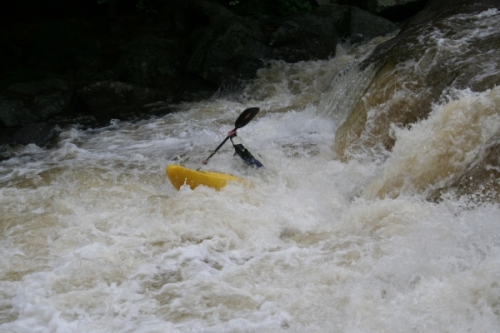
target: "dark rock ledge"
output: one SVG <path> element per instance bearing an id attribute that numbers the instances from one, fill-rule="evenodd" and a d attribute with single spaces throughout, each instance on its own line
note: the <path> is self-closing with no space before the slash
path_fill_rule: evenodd
<path id="1" fill-rule="evenodd" d="M 0 130 L 0 143 L 45 144 L 53 131 L 48 128 L 59 122 L 72 122 L 71 118 L 87 114 L 95 119 L 94 126 L 113 118 L 125 118 L 131 115 L 149 116 L 156 102 L 164 102 L 161 113 L 169 112 L 171 104 L 208 99 L 222 87 L 238 87 L 254 78 L 258 69 L 266 66 L 267 61 L 273 59 L 295 62 L 334 57 L 338 41 L 348 39 L 353 43 L 360 43 L 398 29 L 394 23 L 378 15 L 381 8 L 387 9 L 381 0 L 379 6 L 371 7 L 359 0 L 358 7 L 346 5 L 341 1 L 311 1 L 313 10 L 307 13 L 284 16 L 268 15 L 251 9 L 262 3 L 258 0 L 242 0 L 239 6 L 230 6 L 228 1 L 188 0 L 164 0 L 155 12 L 145 13 L 137 12 L 128 0 L 109 0 L 107 6 L 75 0 L 71 5 L 62 0 L 51 1 L 51 8 L 45 8 L 42 1 L 22 0 L 13 7 L 0 6 Z"/>

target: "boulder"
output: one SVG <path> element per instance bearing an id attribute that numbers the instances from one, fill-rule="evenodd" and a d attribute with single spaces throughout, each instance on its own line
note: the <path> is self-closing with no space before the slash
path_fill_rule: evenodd
<path id="1" fill-rule="evenodd" d="M 361 70 L 374 72 L 374 78 L 342 124 L 337 128 L 334 148 L 339 157 L 348 158 L 360 150 L 371 151 L 392 150 L 397 139 L 394 128 L 407 128 L 429 117 L 435 104 L 445 104 L 450 115 L 460 114 L 461 109 L 470 111 L 465 117 L 469 117 L 471 122 L 448 127 L 453 135 L 443 136 L 444 140 L 464 141 L 471 145 L 467 148 L 458 150 L 468 156 L 461 159 L 457 152 L 449 150 L 446 145 L 428 150 L 440 158 L 441 168 L 411 179 L 404 168 L 400 174 L 391 173 L 387 179 L 379 180 L 370 193 L 379 197 L 401 193 L 401 189 L 411 183 L 413 190 L 427 191 L 430 197 L 439 195 L 440 190 L 456 189 L 458 194 L 473 193 L 480 191 L 494 198 L 499 188 L 498 176 L 500 168 L 499 143 L 500 133 L 496 133 L 487 144 L 476 151 L 470 148 L 480 141 L 474 135 L 482 136 L 477 123 L 498 115 L 500 74 L 496 69 L 500 68 L 500 57 L 497 51 L 500 47 L 498 11 L 487 8 L 499 8 L 500 1 L 462 1 L 455 6 L 443 7 L 442 2 L 436 0 L 430 2 L 426 11 L 414 19 L 394 38 L 378 46 L 360 66 Z M 461 97 L 456 93 L 462 91 L 488 94 L 486 103 L 480 99 L 472 105 L 468 97 Z M 426 152 L 417 151 L 414 155 L 415 162 Z M 436 132 L 444 131 L 444 125 L 436 126 Z M 458 98 L 457 102 L 446 103 L 451 98 Z M 405 162 L 411 165 L 411 155 Z"/>
<path id="2" fill-rule="evenodd" d="M 0 98 L 0 120 L 5 126 L 9 127 L 38 122 L 58 114 L 64 110 L 69 106 L 72 94 L 68 84 L 65 81 L 57 79 L 48 79 L 43 81 L 31 82 L 17 83 L 8 87 L 4 93 Z"/>
<path id="3" fill-rule="evenodd" d="M 398 28 L 394 23 L 384 18 L 361 9 L 357 7 L 333 4 L 327 4 L 325 5 L 319 6 L 316 12 L 332 22 L 340 37 L 343 38 L 350 37 L 352 43 L 356 43 L 365 42 L 376 37 L 385 35 L 397 30 Z"/>
<path id="4" fill-rule="evenodd" d="M 89 112 L 99 119 L 107 119 L 120 116 L 121 113 L 128 112 L 141 109 L 144 105 L 160 101 L 165 101 L 170 95 L 163 90 L 152 89 L 147 87 L 139 86 L 121 82 L 113 81 L 105 81 L 92 84 L 77 91 L 77 95 L 80 100 L 89 110 Z"/>
<path id="5" fill-rule="evenodd" d="M 237 84 L 241 81 L 253 79 L 257 70 L 265 65 L 264 60 L 270 58 L 272 54 L 270 49 L 266 44 L 266 38 L 261 29 L 260 25 L 249 19 L 244 19 L 237 16 L 223 6 L 209 1 L 197 0 L 194 9 L 201 11 L 208 19 L 208 26 L 197 30 L 192 34 L 192 39 L 196 41 L 187 68 L 190 73 L 196 73 L 205 80 L 219 86 L 225 84 Z"/>
<path id="6" fill-rule="evenodd" d="M 355 6 L 371 13 L 376 14 L 394 21 L 403 21 L 417 14 L 425 5 L 428 0 L 337 0 L 335 3 L 343 5 Z"/>
<path id="7" fill-rule="evenodd" d="M 341 26 L 346 25 L 346 19 L 347 7 L 336 7 L 337 11 L 332 7 L 306 14 L 290 16 L 283 18 L 244 18 L 236 15 L 224 7 L 214 2 L 198 0 L 195 7 L 208 17 L 209 25 L 193 33 L 192 38 L 197 41 L 187 67 L 190 72 L 198 74 L 204 79 L 216 85 L 237 85 L 241 82 L 253 79 L 258 69 L 264 67 L 267 60 L 276 59 L 293 62 L 316 59 L 327 59 L 335 54 L 338 36 L 336 25 Z"/>
<path id="8" fill-rule="evenodd" d="M 168 100 L 173 102 L 190 101 L 210 97 L 219 87 L 234 87 L 254 78 L 258 69 L 266 66 L 268 60 L 283 60 L 289 62 L 317 59 L 327 59 L 335 55 L 337 39 L 349 37 L 352 30 L 356 35 L 353 40 L 362 41 L 387 32 L 371 18 L 361 17 L 348 6 L 335 5 L 333 1 L 319 1 L 322 5 L 307 14 L 273 17 L 266 16 L 258 10 L 274 8 L 281 14 L 285 12 L 282 7 L 294 7 L 285 1 L 243 1 L 237 6 L 228 6 L 231 9 L 241 8 L 240 17 L 226 7 L 228 1 L 186 0 L 170 0 L 157 7 L 157 13 L 125 15 L 116 15 L 107 20 L 99 18 L 89 19 L 68 19 L 52 18 L 48 20 L 24 23 L 9 22 L 6 26 L 9 34 L 0 35 L 0 69 L 4 75 L 0 79 L 0 120 L 6 127 L 43 121 L 49 115 L 56 115 L 69 105 L 70 87 L 78 92 L 78 97 L 92 113 L 100 116 L 116 114 L 156 100 Z M 67 89 L 59 89 L 61 98 L 43 91 L 35 97 L 22 97 L 5 88 L 16 82 L 39 82 L 48 77 L 65 78 Z M 311 0 L 294 9 L 315 8 L 315 3 Z M 105 110 L 96 110 L 100 103 L 110 106 Z M 78 111 L 79 101 L 75 99 L 70 103 Z M 120 93 L 116 93 L 116 85 L 121 86 Z M 105 98 L 105 90 L 112 94 Z M 50 102 L 44 103 L 43 98 L 49 98 Z"/>
<path id="9" fill-rule="evenodd" d="M 291 63 L 301 61 L 324 59 L 335 56 L 335 52 L 338 38 L 338 34 L 335 27 L 335 21 L 330 17 L 317 13 L 309 14 L 291 17 L 281 24 L 270 36 L 270 44 L 273 49 L 275 58 Z"/>
<path id="10" fill-rule="evenodd" d="M 350 35 L 351 43 L 355 44 L 365 42 L 377 37 L 386 35 L 397 30 L 398 28 L 395 24 L 388 20 L 356 7 L 351 7 Z"/>
<path id="11" fill-rule="evenodd" d="M 449 16 L 462 13 L 477 12 L 485 10 L 489 8 L 500 8 L 500 0 L 476 0 L 478 1 L 470 0 L 428 0 L 428 1 L 424 9 L 406 22 L 402 29 L 403 31 L 415 26 L 423 24 L 443 16 Z"/>
<path id="12" fill-rule="evenodd" d="M 197 76 L 188 74 L 179 82 L 179 87 L 172 99 L 171 103 L 186 102 L 194 102 L 202 100 L 210 99 L 217 92 L 219 87 Z"/>
<path id="13" fill-rule="evenodd" d="M 22 101 L 18 100 L 10 100 L 0 97 L 0 120 L 4 126 L 8 127 L 12 127 L 32 122 L 37 120 L 36 114 L 33 113 L 30 109 L 26 107 Z"/>
<path id="14" fill-rule="evenodd" d="M 92 28 L 89 21 L 70 19 L 62 21 L 58 21 L 46 24 L 40 27 L 34 37 L 33 46 L 31 50 L 31 55 L 30 62 L 38 67 L 49 70 L 62 71 L 95 66 L 99 66 L 101 59 L 101 42 L 86 32 Z"/>
<path id="15" fill-rule="evenodd" d="M 258 69 L 265 66 L 264 60 L 272 58 L 272 53 L 270 47 L 264 44 L 257 36 L 256 30 L 247 27 L 239 21 L 235 21 L 223 32 L 219 34 L 215 33 L 216 28 L 209 28 L 200 41 L 188 65 L 189 70 L 197 73 L 204 79 L 219 86 L 224 84 L 229 85 L 237 84 L 241 81 L 253 79 Z"/>
<path id="16" fill-rule="evenodd" d="M 403 21 L 413 16 L 423 9 L 427 1 L 428 0 L 376 0 L 373 6 L 373 12 L 384 17 L 389 18 L 396 21 Z"/>
<path id="17" fill-rule="evenodd" d="M 172 94 L 176 88 L 178 80 L 182 76 L 183 66 L 176 49 L 176 44 L 171 40 L 150 35 L 137 37 L 125 47 L 125 53 L 119 60 L 115 68 L 116 75 L 120 81 L 129 83 L 134 85 L 163 90 L 167 93 Z"/>
<path id="18" fill-rule="evenodd" d="M 500 203 L 500 144 L 498 143 L 500 138 L 500 133 L 497 133 L 496 137 L 491 141 L 492 143 L 481 155 L 476 157 L 475 163 L 472 163 L 468 169 L 450 182 L 448 187 L 438 189 L 428 197 L 432 200 L 438 201 L 442 195 L 450 189 L 454 191 L 457 196 L 471 194 L 475 194 L 475 200 Z"/>
<path id="19" fill-rule="evenodd" d="M 375 12 L 374 9 L 375 9 L 377 0 L 336 0 L 332 1 L 340 5 L 343 5 L 354 6 L 373 13 Z"/>
<path id="20" fill-rule="evenodd" d="M 35 144 L 38 146 L 45 146 L 52 137 L 54 133 L 54 125 L 45 123 L 37 123 L 33 124 L 29 124 L 23 126 L 14 133 L 7 143 L 12 144 L 20 144 L 24 145 L 31 144 Z"/>
<path id="21" fill-rule="evenodd" d="M 447 89 L 464 89 L 469 88 L 475 91 L 484 91 L 498 85 L 500 78 L 497 72 L 478 64 L 489 64 L 495 68 L 500 68 L 500 58 L 495 51 L 500 47 L 500 35 L 491 33 L 476 39 L 471 33 L 462 44 L 467 46 L 457 50 L 451 49 L 447 52 L 441 51 L 449 46 L 442 45 L 458 39 L 462 39 L 467 25 L 461 25 L 459 20 L 452 22 L 449 18 L 459 13 L 462 15 L 481 12 L 488 7 L 479 7 L 471 0 L 471 6 L 458 6 L 438 15 L 426 22 L 403 29 L 396 37 L 378 46 L 367 59 L 360 64 L 361 70 L 376 69 L 377 73 L 361 100 L 354 108 L 344 124 L 339 127 L 336 134 L 336 149 L 341 157 L 349 146 L 359 145 L 362 136 L 370 137 L 377 136 L 376 142 L 381 143 L 388 149 L 392 148 L 394 140 L 390 135 L 391 122 L 405 127 L 414 122 L 427 117 L 433 103 L 436 103 Z M 367 113 L 372 108 L 371 128 L 366 129 Z M 414 62 L 419 65 L 406 67 L 402 64 Z M 437 32 L 447 37 L 445 38 L 434 38 Z M 397 94 L 401 96 L 399 102 L 392 98 Z M 378 114 L 372 109 L 386 108 Z M 411 77 L 411 83 L 405 82 L 407 77 Z"/>
<path id="22" fill-rule="evenodd" d="M 351 28 L 350 29 L 351 15 L 350 7 L 348 6 L 332 4 L 325 4 L 318 7 L 315 13 L 322 16 L 327 19 L 333 22 L 335 28 L 338 34 L 341 38 L 349 37 Z"/>

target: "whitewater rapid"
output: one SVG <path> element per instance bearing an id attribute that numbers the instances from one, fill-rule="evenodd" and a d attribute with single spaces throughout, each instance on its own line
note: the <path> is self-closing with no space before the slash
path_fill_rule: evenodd
<path id="1" fill-rule="evenodd" d="M 50 150 L 31 145 L 12 151 L 13 157 L 0 163 L 0 332 L 500 332 L 500 206 L 446 194 L 440 202 L 427 201 L 421 192 L 408 190 L 394 197 L 369 195 L 379 178 L 404 175 L 400 161 L 425 142 L 419 141 L 426 124 L 397 132 L 401 138 L 393 155 L 339 161 L 332 148 L 336 130 L 343 116 L 332 117 L 321 111 L 333 79 L 352 62 L 359 62 L 379 42 L 349 51 L 340 50 L 336 59 L 291 65 L 278 62 L 260 73 L 258 79 L 238 98 L 219 98 L 181 106 L 179 111 L 161 117 L 132 122 L 114 120 L 104 128 L 84 129 L 76 125 L 60 130 L 58 145 Z M 165 167 L 177 157 L 188 158 L 185 165 L 195 168 L 222 141 L 244 108 L 259 106 L 262 112 L 238 133 L 248 146 L 262 154 L 268 168 L 262 171 L 248 168 L 235 156 L 229 144 L 211 159 L 207 169 L 229 172 L 248 179 L 251 186 L 233 183 L 218 191 L 203 187 L 176 191 L 165 178 Z M 486 100 L 488 95 L 462 91 L 454 100 Z M 430 122 L 448 109 L 444 101 Z M 418 168 L 432 168 L 432 161 Z"/>

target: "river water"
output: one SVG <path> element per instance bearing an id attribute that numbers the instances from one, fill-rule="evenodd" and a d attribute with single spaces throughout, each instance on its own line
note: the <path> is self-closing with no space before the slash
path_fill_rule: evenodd
<path id="1" fill-rule="evenodd" d="M 0 332 L 500 332 L 500 207 L 496 204 L 474 200 L 474 195 L 457 198 L 445 193 L 439 202 L 429 201 L 414 179 L 439 173 L 441 155 L 431 154 L 443 144 L 471 145 L 470 141 L 446 143 L 436 133 L 450 117 L 449 110 L 455 106 L 497 103 L 498 89 L 479 93 L 464 89 L 435 105 L 429 118 L 408 129 L 396 129 L 397 143 L 391 152 L 361 155 L 342 162 L 333 149 L 335 132 L 347 114 L 331 113 L 331 103 L 353 104 L 358 92 L 348 89 L 356 79 L 361 87 L 372 74 L 348 72 L 388 36 L 358 47 L 339 47 L 336 59 L 293 64 L 274 62 L 239 96 L 214 97 L 210 100 L 179 106 L 179 112 L 146 120 L 130 122 L 113 120 L 108 126 L 89 130 L 77 125 L 61 128 L 57 145 L 49 150 L 32 145 L 12 150 L 10 159 L 0 162 Z M 247 179 L 250 185 L 230 184 L 218 192 L 204 187 L 176 191 L 165 178 L 165 168 L 178 154 L 193 169 L 222 141 L 243 109 L 256 106 L 262 110 L 239 134 L 247 145 L 260 153 L 268 166 L 264 171 L 247 168 L 233 153 L 229 143 L 203 168 L 233 173 Z M 492 111 L 474 126 L 485 130 L 466 152 L 474 151 L 494 133 L 500 122 Z M 388 178 L 400 183 L 398 195 L 378 195 Z M 454 119 L 455 125 L 471 121 L 465 114 Z M 344 88 L 345 99 L 338 100 L 338 91 Z M 422 160 L 414 158 L 419 151 L 427 157 Z"/>

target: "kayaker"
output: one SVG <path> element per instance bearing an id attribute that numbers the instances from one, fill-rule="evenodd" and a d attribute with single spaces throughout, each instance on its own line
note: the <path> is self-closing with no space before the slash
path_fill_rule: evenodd
<path id="1" fill-rule="evenodd" d="M 228 136 L 232 143 L 235 150 L 235 154 L 242 158 L 245 163 L 249 165 L 254 166 L 258 168 L 264 167 L 262 160 L 257 154 L 252 154 L 248 149 L 243 146 L 243 142 L 241 138 L 237 136 L 236 129 L 234 129 L 228 132 Z"/>

